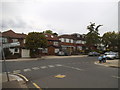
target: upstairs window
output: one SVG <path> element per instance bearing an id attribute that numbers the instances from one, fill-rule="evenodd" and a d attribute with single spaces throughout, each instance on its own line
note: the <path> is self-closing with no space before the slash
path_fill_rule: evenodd
<path id="1" fill-rule="evenodd" d="M 54 42 L 54 45 L 57 46 L 58 46 L 58 42 Z"/>
<path id="2" fill-rule="evenodd" d="M 18 42 L 18 39 L 12 39 L 13 42 Z"/>
<path id="3" fill-rule="evenodd" d="M 66 42 L 69 43 L 69 39 L 66 39 Z"/>
<path id="4" fill-rule="evenodd" d="M 2 38 L 2 42 L 5 43 L 7 43 L 7 41 L 8 43 L 7 38 Z"/>

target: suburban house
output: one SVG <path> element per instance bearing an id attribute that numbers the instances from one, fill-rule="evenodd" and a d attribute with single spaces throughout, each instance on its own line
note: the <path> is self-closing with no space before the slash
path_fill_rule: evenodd
<path id="1" fill-rule="evenodd" d="M 76 52 L 79 53 L 83 53 L 85 51 L 86 47 L 85 43 L 86 45 L 85 36 L 86 35 L 82 34 L 83 35 L 76 33 L 70 35 L 74 38 L 74 41 L 76 45 Z"/>
<path id="2" fill-rule="evenodd" d="M 60 46 L 60 41 L 58 37 L 51 34 L 45 33 L 44 34 L 47 40 L 47 44 L 48 44 L 47 48 L 43 49 L 42 52 L 44 55 L 54 55 L 58 53 L 59 50 L 60 52 L 61 44 Z"/>
<path id="3" fill-rule="evenodd" d="M 77 34 L 73 34 L 67 35 L 69 34 L 63 34 L 65 35 L 60 35 L 59 38 L 60 41 L 61 39 L 61 44 L 62 50 L 71 54 L 73 54 L 77 53 L 77 51 L 83 50 L 85 47 L 85 42 L 86 44 L 84 35 Z"/>
<path id="4" fill-rule="evenodd" d="M 13 55 L 17 55 L 17 57 L 15 58 L 24 57 L 29 57 L 29 50 L 25 49 L 25 42 L 26 34 L 15 33 L 15 32 L 11 30 L 7 30 L 9 31 L 2 32 L 2 41 L 4 48 L 8 48 L 9 50 L 12 54 Z"/>

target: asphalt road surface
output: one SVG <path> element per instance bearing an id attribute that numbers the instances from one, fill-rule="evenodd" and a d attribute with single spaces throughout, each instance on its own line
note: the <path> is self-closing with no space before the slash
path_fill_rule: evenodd
<path id="1" fill-rule="evenodd" d="M 49 59 L 33 61 L 19 61 L 7 62 L 7 67 L 9 72 L 12 73 L 19 73 L 23 75 L 40 87 L 43 88 L 118 88 L 118 69 L 116 68 L 107 67 L 103 66 L 95 65 L 94 63 L 97 59 L 97 57 L 81 57 L 77 58 L 73 57 L 75 58 L 71 58 L 53 59 Z M 29 83 L 27 83 L 29 88 L 34 87 Z M 3 72 L 5 71 L 3 65 Z M 57 76 L 59 77 L 56 77 Z"/>

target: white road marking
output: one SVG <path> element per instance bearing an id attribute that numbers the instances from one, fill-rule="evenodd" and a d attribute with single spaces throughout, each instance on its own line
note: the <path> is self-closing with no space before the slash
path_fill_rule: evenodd
<path id="1" fill-rule="evenodd" d="M 41 69 L 38 67 L 34 67 L 31 69 L 36 70 Z"/>
<path id="2" fill-rule="evenodd" d="M 17 79 L 17 81 L 23 81 L 23 79 L 15 75 L 9 75 Z"/>
<path id="3" fill-rule="evenodd" d="M 14 69 L 13 74 L 17 74 L 21 72 L 21 70 L 15 70 Z"/>
<path id="4" fill-rule="evenodd" d="M 118 76 L 113 76 L 111 77 L 119 79 L 120 77 Z"/>
<path id="5" fill-rule="evenodd" d="M 63 66 L 60 64 L 56 64 L 56 66 Z"/>
<path id="6" fill-rule="evenodd" d="M 27 68 L 29 69 L 25 69 L 22 71 L 26 72 L 31 71 L 31 69 Z"/>
<path id="7" fill-rule="evenodd" d="M 50 67 L 54 67 L 56 66 L 50 65 L 47 66 Z"/>
<path id="8" fill-rule="evenodd" d="M 79 68 L 67 66 L 62 66 L 65 67 L 77 70 L 82 71 L 84 70 Z"/>
<path id="9" fill-rule="evenodd" d="M 47 66 L 42 66 L 39 68 L 43 69 L 47 68 Z"/>

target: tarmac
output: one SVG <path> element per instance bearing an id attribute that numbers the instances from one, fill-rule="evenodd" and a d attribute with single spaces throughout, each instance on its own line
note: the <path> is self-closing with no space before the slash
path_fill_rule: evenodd
<path id="1" fill-rule="evenodd" d="M 27 88 L 25 89 L 28 90 L 28 88 L 25 80 L 23 80 L 25 79 L 19 76 L 20 75 L 9 74 L 9 77 L 10 81 L 7 80 L 7 78 L 6 73 L 1 73 L 0 76 L 1 77 L 0 80 L 0 86 L 1 88 L 0 89 L 4 90 L 4 89 L 8 88 L 6 89 L 10 88 L 14 89 L 13 88 L 15 89 L 16 88 L 22 88 L 20 90 Z M 44 56 L 41 58 L 25 58 L 13 59 L 5 60 L 8 61 L 23 61 L 38 60 L 51 59 L 55 58 L 54 59 L 60 58 L 64 58 L 77 57 L 87 57 L 87 55 L 74 55 L 72 56 Z M 106 66 L 107 67 L 111 67 L 120 68 L 120 66 L 119 59 L 114 59 L 116 60 L 106 60 L 106 63 L 99 63 L 99 61 L 94 62 L 94 64 L 99 65 Z M 3 61 L 2 59 L 1 63 Z"/>

